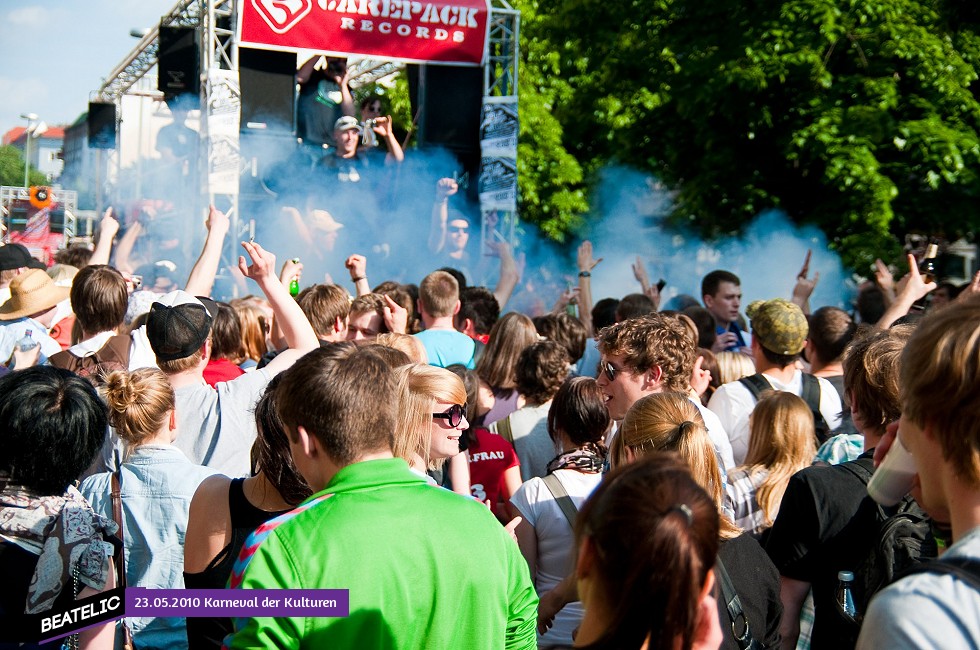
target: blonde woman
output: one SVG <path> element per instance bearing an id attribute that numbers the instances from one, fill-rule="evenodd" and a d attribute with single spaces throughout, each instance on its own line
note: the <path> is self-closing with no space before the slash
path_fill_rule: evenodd
<path id="1" fill-rule="evenodd" d="M 789 479 L 798 471 L 809 466 L 816 450 L 814 420 L 812 412 L 804 400 L 794 394 L 782 391 L 768 391 L 762 394 L 750 417 L 750 440 L 745 464 L 729 473 L 726 489 L 733 505 L 736 524 L 758 539 L 771 527 L 777 515 Z"/>
<path id="2" fill-rule="evenodd" d="M 469 425 L 466 416 L 466 391 L 462 380 L 449 370 L 423 364 L 411 364 L 394 369 L 399 385 L 399 421 L 396 429 L 393 450 L 395 456 L 405 459 L 415 473 L 426 476 L 429 469 L 441 469 L 446 460 L 462 456 L 459 442 Z M 469 471 L 466 462 L 451 463 L 450 474 L 453 490 L 459 494 L 470 495 Z"/>
<path id="3" fill-rule="evenodd" d="M 711 496 L 720 514 L 725 500 L 725 492 L 715 452 L 699 411 L 686 395 L 679 393 L 659 393 L 646 396 L 637 401 L 624 416 L 619 434 L 614 438 L 611 453 L 614 468 L 629 463 L 655 452 L 677 452 L 687 462 L 695 481 Z M 779 626 L 782 610 L 779 594 L 779 574 L 758 542 L 740 529 L 726 516 L 720 516 L 719 536 L 720 540 L 719 565 L 725 568 L 738 595 L 753 638 L 766 647 L 777 647 L 779 642 Z M 739 649 L 724 598 L 719 598 L 719 619 L 725 632 L 722 648 Z"/>
<path id="4" fill-rule="evenodd" d="M 725 351 L 727 352 L 719 352 L 716 356 L 718 372 L 717 384 L 718 386 L 755 374 L 756 370 L 755 365 L 752 358 L 742 353 Z M 712 385 L 716 384 L 713 380 Z"/>
<path id="5" fill-rule="evenodd" d="M 127 587 L 183 589 L 183 548 L 191 499 L 201 482 L 217 472 L 211 469 L 193 464 L 173 443 L 177 435 L 174 391 L 165 375 L 155 367 L 128 372 L 118 371 L 108 375 L 104 391 L 109 410 L 109 421 L 126 445 L 126 456 L 119 470 L 124 549 L 125 548 Z M 128 618 L 137 648 L 168 648 L 187 646 L 185 618 L 176 617 L 160 618 Z M 112 520 L 111 473 L 91 475 L 78 488 L 98 514 Z"/>

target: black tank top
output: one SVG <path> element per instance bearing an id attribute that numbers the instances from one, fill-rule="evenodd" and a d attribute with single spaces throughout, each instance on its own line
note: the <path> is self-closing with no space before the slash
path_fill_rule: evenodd
<path id="1" fill-rule="evenodd" d="M 226 587 L 233 567 L 241 548 L 248 537 L 259 525 L 288 511 L 268 512 L 255 507 L 246 498 L 243 489 L 244 478 L 233 479 L 229 487 L 229 506 L 232 530 L 230 543 L 222 549 L 201 573 L 183 573 L 186 588 L 221 589 Z M 230 618 L 194 618 L 187 618 L 187 633 L 190 650 L 220 648 L 225 636 L 233 632 Z"/>

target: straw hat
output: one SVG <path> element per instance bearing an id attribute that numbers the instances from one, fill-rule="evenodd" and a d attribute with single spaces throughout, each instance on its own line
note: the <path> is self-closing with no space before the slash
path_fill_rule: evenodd
<path id="1" fill-rule="evenodd" d="M 53 307 L 63 300 L 69 297 L 70 289 L 65 287 L 58 287 L 46 272 L 38 269 L 31 269 L 13 278 L 9 286 L 12 297 L 0 307 L 0 320 L 9 321 L 43 312 Z"/>

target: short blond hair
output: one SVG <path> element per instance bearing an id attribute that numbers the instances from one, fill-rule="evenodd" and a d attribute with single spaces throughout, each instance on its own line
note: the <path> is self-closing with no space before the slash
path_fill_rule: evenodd
<path id="1" fill-rule="evenodd" d="M 739 352 L 724 351 L 716 354 L 716 358 L 718 370 L 718 385 L 722 385 L 755 374 L 756 371 L 754 362 L 752 358 Z"/>
<path id="2" fill-rule="evenodd" d="M 419 287 L 419 299 L 428 314 L 434 317 L 441 317 L 452 316 L 459 301 L 459 285 L 455 278 L 449 273 L 442 271 L 435 271 L 426 276 L 422 281 Z"/>
<path id="3" fill-rule="evenodd" d="M 900 392 L 902 415 L 921 427 L 929 426 L 942 451 L 944 459 L 951 464 L 956 475 L 975 489 L 980 489 L 980 428 L 976 425 L 980 418 L 980 394 L 976 391 L 980 381 L 980 299 L 973 298 L 964 302 L 957 302 L 924 317 L 906 345 L 901 357 Z"/>

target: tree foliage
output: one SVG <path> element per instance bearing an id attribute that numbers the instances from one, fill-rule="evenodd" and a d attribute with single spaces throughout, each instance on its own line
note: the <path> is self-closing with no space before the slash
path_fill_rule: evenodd
<path id="1" fill-rule="evenodd" d="M 863 269 L 875 256 L 897 251 L 897 236 L 909 231 L 953 237 L 977 230 L 980 214 L 975 205 L 980 189 L 980 104 L 977 91 L 980 66 L 980 10 L 974 0 L 787 0 L 775 3 L 758 0 L 625 0 L 613 3 L 594 0 L 568 0 L 540 6 L 531 1 L 517 3 L 523 12 L 522 144 L 523 210 L 548 223 L 543 206 L 577 215 L 582 203 L 558 201 L 565 191 L 579 198 L 577 164 L 590 174 L 613 160 L 651 172 L 677 192 L 671 219 L 694 226 L 710 236 L 736 232 L 765 208 L 781 208 L 795 221 L 819 224 L 850 266 Z M 525 186 L 541 187 L 554 170 L 565 170 L 560 187 L 542 200 Z M 566 217 L 554 222 L 564 227 L 574 221 Z M 535 149 L 542 142 L 546 155 Z"/>
<path id="2" fill-rule="evenodd" d="M 21 151 L 12 145 L 0 146 L 0 185 L 19 187 L 23 185 L 24 177 L 24 159 Z M 42 172 L 32 168 L 29 173 L 29 184 L 34 185 L 44 185 L 48 180 Z"/>

